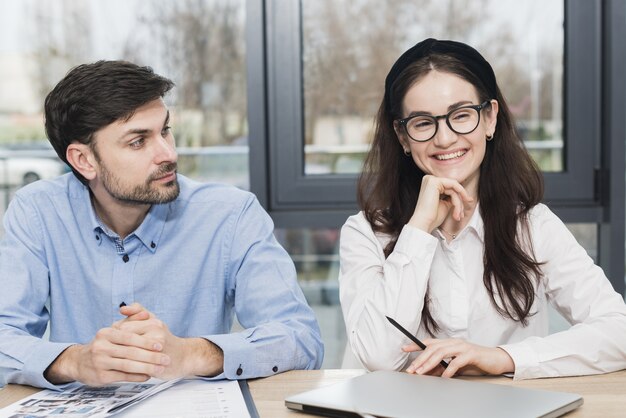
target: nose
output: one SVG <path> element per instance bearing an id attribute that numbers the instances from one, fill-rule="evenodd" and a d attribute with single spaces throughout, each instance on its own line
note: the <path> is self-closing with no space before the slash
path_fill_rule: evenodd
<path id="1" fill-rule="evenodd" d="M 155 162 L 157 165 L 162 163 L 175 162 L 177 161 L 177 152 L 175 146 L 174 140 L 171 134 L 165 137 L 159 136 L 159 138 L 156 142 L 157 146 L 155 152 Z"/>
<path id="2" fill-rule="evenodd" d="M 442 148 L 446 148 L 453 144 L 457 141 L 458 135 L 447 125 L 446 120 L 442 118 L 437 121 L 439 125 L 433 141 L 436 146 Z"/>

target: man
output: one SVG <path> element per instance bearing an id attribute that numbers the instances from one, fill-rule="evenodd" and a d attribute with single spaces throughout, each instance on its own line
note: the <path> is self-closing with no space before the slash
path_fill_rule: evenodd
<path id="1" fill-rule="evenodd" d="M 319 327 L 297 284 L 292 261 L 273 236 L 273 224 L 252 194 L 228 186 L 197 183 L 177 174 L 177 155 L 169 124 L 170 114 L 162 99 L 174 84 L 145 67 L 118 61 L 101 61 L 76 67 L 48 94 L 45 103 L 45 130 L 58 155 L 74 171 L 51 181 L 37 182 L 16 192 L 4 218 L 5 234 L 0 247 L 0 383 L 17 383 L 57 389 L 75 380 L 90 385 L 102 385 L 118 381 L 144 381 L 151 377 L 166 379 L 194 375 L 233 379 L 266 376 L 292 369 L 320 368 L 323 352 Z M 230 334 L 234 313 L 245 330 Z M 50 341 L 41 339 L 49 321 Z"/>

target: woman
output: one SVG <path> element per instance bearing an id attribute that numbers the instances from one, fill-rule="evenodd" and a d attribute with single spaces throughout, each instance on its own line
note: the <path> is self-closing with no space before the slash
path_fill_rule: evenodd
<path id="1" fill-rule="evenodd" d="M 523 146 L 490 64 L 474 49 L 463 43 L 426 39 L 405 52 L 392 67 L 385 81 L 385 94 L 377 116 L 375 137 L 357 188 L 362 212 L 349 218 L 342 229 L 340 252 L 341 261 L 340 294 L 350 348 L 366 369 L 405 370 L 410 373 L 444 375 L 514 373 L 515 379 L 602 373 L 626 368 L 626 308 L 624 301 L 563 224 L 541 201 L 543 191 L 541 173 Z M 573 325 L 569 330 L 548 336 L 548 307 L 549 302 Z M 428 346 L 423 351 L 388 323 L 386 315 L 396 320 Z M 442 359 L 450 362 L 447 368 L 439 365 Z"/>

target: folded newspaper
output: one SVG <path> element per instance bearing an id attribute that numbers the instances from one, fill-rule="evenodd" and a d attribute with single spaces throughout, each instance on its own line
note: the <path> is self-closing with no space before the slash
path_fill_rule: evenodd
<path id="1" fill-rule="evenodd" d="M 62 391 L 43 390 L 10 405 L 0 410 L 0 418 L 27 418 L 60 417 L 82 418 L 91 417 L 108 417 L 121 412 L 131 406 L 172 386 L 182 379 L 177 379 L 166 381 L 152 379 L 144 383 L 122 383 L 99 387 L 93 387 L 81 385 Z"/>

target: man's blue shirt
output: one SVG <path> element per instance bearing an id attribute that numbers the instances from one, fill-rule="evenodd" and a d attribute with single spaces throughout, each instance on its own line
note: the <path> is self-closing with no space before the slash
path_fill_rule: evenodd
<path id="1" fill-rule="evenodd" d="M 224 373 L 218 377 L 233 379 L 267 376 L 287 370 L 319 368 L 323 357 L 323 347 L 317 322 L 297 283 L 295 269 L 289 256 L 274 238 L 272 221 L 252 194 L 226 185 L 197 183 L 179 175 L 180 196 L 169 204 L 153 205 L 141 225 L 122 241 L 99 221 L 92 207 L 89 190 L 70 173 L 54 180 L 37 182 L 18 191 L 7 210 L 4 220 L 5 235 L 0 247 L 0 383 L 15 383 L 54 388 L 43 376 L 45 370 L 65 348 L 72 344 L 90 342 L 99 330 L 122 318 L 119 309 L 120 303 L 138 302 L 156 315 L 178 337 L 204 337 L 222 348 L 224 355 Z M 230 334 L 234 314 L 245 330 Z M 49 320 L 51 341 L 41 339 Z"/>

